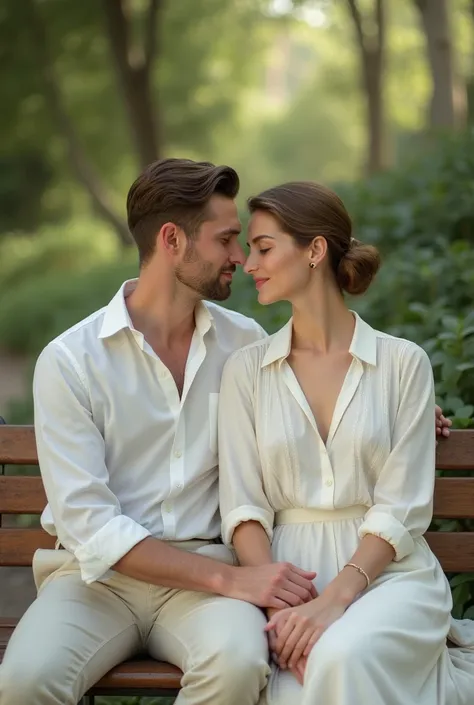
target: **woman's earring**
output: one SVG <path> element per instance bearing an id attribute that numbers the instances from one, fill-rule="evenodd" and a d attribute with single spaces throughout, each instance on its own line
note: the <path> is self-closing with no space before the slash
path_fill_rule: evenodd
<path id="1" fill-rule="evenodd" d="M 316 264 L 314 262 L 310 262 L 309 264 L 310 268 L 314 269 L 316 268 Z"/>

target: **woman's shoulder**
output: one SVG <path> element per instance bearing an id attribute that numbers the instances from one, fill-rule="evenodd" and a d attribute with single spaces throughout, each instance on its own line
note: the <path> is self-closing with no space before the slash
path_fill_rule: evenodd
<path id="1" fill-rule="evenodd" d="M 397 366 L 402 366 L 408 363 L 412 364 L 416 362 L 427 362 L 430 364 L 429 356 L 423 348 L 412 340 L 377 330 L 375 332 L 377 336 L 377 354 L 384 358 L 388 358 Z"/>

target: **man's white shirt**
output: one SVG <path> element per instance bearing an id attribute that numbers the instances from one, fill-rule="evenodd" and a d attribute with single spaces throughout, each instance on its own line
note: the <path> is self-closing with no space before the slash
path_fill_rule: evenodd
<path id="1" fill-rule="evenodd" d="M 213 539 L 219 536 L 217 436 L 218 396 L 223 365 L 232 352 L 265 336 L 265 331 L 252 319 L 209 302 L 200 302 L 195 313 L 195 329 L 186 366 L 183 392 L 180 398 L 172 375 L 130 320 L 125 299 L 135 285 L 135 279 L 124 283 L 108 306 L 96 312 L 49 343 L 37 361 L 33 383 L 36 437 L 40 467 L 48 502 L 41 518 L 42 527 L 77 557 L 84 582 L 90 583 L 104 576 L 115 563 L 144 538 L 152 536 L 165 540 Z"/>

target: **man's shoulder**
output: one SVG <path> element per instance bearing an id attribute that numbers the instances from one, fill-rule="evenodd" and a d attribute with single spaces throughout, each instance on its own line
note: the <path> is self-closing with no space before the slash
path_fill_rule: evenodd
<path id="1" fill-rule="evenodd" d="M 77 352 L 90 350 L 92 346 L 99 343 L 99 337 L 106 309 L 106 306 L 89 315 L 61 333 L 48 343 L 45 349 L 51 351 L 52 349 L 65 348 Z"/>

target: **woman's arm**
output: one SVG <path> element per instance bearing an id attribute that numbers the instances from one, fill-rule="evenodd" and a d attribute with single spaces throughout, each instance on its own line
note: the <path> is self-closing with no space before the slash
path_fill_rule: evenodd
<path id="1" fill-rule="evenodd" d="M 233 534 L 233 543 L 240 565 L 245 566 L 257 566 L 273 562 L 270 542 L 268 536 L 260 523 L 256 521 L 247 521 L 238 525 Z"/>
<path id="2" fill-rule="evenodd" d="M 219 453 L 219 495 L 222 520 L 222 534 L 224 543 L 234 547 L 241 564 L 250 567 L 272 564 L 271 539 L 273 532 L 274 512 L 264 490 L 262 472 L 256 435 L 254 406 L 255 362 L 247 349 L 233 354 L 226 363 L 222 377 L 219 404 L 218 431 Z M 281 587 L 269 606 L 281 608 L 291 605 L 297 605 L 314 597 L 315 591 L 312 581 L 316 573 L 301 570 L 289 563 L 281 563 Z"/>

